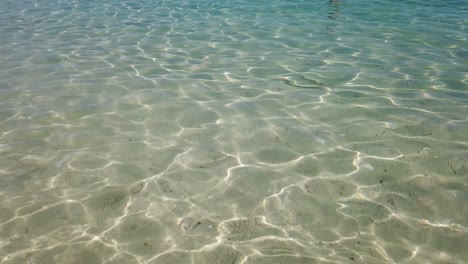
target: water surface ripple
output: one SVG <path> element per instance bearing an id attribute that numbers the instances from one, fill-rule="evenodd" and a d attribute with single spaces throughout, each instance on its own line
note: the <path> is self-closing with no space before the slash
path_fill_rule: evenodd
<path id="1" fill-rule="evenodd" d="M 356 0 L 310 1 L 262 0 L 256 1 L 158 0 L 124 1 L 20 0 L 0 2 L 0 213 L 0 263 L 129 263 L 241 263 L 463 263 L 467 260 L 468 230 L 468 3 L 460 0 L 369 1 Z"/>

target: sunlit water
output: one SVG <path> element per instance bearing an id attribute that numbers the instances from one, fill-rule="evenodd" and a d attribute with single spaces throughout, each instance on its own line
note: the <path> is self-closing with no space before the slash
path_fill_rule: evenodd
<path id="1" fill-rule="evenodd" d="M 468 260 L 468 2 L 460 0 L 367 1 L 361 0 L 273 0 L 87 1 L 34 1 L 12 0 L 0 2 L 0 263 L 201 263 L 463 263 Z"/>

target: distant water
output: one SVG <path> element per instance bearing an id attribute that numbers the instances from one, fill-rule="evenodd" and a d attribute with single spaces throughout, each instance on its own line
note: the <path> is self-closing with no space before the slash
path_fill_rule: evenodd
<path id="1" fill-rule="evenodd" d="M 200 263 L 255 264 L 272 263 L 466 263 L 468 256 L 468 4 L 465 0 L 379 0 L 375 1 L 353 0 L 182 0 L 176 1 L 5 0 L 0 3 L 0 264 L 101 263 L 149 264 Z"/>

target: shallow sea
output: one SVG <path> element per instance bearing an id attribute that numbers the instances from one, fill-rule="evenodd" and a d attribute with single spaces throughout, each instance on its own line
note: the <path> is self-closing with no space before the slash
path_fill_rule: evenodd
<path id="1" fill-rule="evenodd" d="M 0 263 L 136 263 L 230 263 L 465 263 L 468 259 L 468 2 L 461 0 L 366 1 L 362 0 L 226 0 L 58 1 L 4 0 L 0 4 Z"/>

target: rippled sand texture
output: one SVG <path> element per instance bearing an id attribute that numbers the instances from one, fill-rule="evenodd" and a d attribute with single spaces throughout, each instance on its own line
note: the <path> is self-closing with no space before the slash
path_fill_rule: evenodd
<path id="1" fill-rule="evenodd" d="M 0 234 L 0 263 L 197 263 L 462 263 L 468 259 L 468 107 L 468 4 L 464 1 L 246 1 L 3 1 L 0 5 Z"/>

